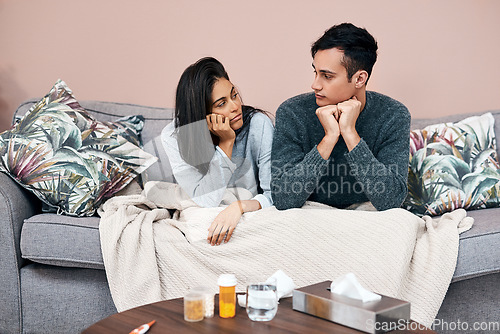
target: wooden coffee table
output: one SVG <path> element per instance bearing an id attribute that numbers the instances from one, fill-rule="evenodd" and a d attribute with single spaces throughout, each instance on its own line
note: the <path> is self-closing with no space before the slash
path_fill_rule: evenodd
<path id="1" fill-rule="evenodd" d="M 216 294 L 215 303 L 215 314 L 213 318 L 206 318 L 199 322 L 185 322 L 183 314 L 183 299 L 181 298 L 153 303 L 112 315 L 96 323 L 82 332 L 84 334 L 128 333 L 143 324 L 155 320 L 157 321 L 146 334 L 181 333 L 285 333 L 362 333 L 357 331 L 326 320 L 293 310 L 291 297 L 281 299 L 275 318 L 268 322 L 254 322 L 249 319 L 244 308 L 237 306 L 235 318 L 225 319 L 218 317 L 218 298 Z M 395 330 L 390 333 L 437 333 L 412 321 L 406 330 Z"/>

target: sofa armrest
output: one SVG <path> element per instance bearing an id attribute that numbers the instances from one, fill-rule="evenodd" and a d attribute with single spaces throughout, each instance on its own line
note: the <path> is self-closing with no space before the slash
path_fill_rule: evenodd
<path id="1" fill-rule="evenodd" d="M 21 332 L 21 325 L 20 270 L 24 263 L 20 250 L 20 238 L 22 225 L 25 219 L 32 216 L 36 213 L 39 206 L 39 200 L 21 187 L 5 173 L 0 172 L 0 269 L 0 283 L 3 288 L 0 294 L 0 333 Z"/>

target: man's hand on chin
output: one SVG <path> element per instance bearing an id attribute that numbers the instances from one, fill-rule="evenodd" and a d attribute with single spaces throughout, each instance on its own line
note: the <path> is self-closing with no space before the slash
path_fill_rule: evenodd
<path id="1" fill-rule="evenodd" d="M 351 151 L 360 142 L 360 138 L 355 127 L 358 118 L 361 111 L 362 104 L 354 95 L 352 98 L 346 101 L 337 104 L 338 114 L 338 121 L 341 135 L 343 138 L 349 151 Z"/>
<path id="2" fill-rule="evenodd" d="M 354 95 L 352 98 L 336 105 L 329 105 L 321 107 L 316 110 L 316 114 L 325 131 L 325 135 L 321 142 L 317 146 L 318 151 L 324 160 L 328 159 L 340 136 L 342 136 L 349 151 L 351 151 L 359 143 L 360 139 L 355 127 L 357 119 L 361 111 L 362 104 Z"/>
<path id="3" fill-rule="evenodd" d="M 324 130 L 325 134 L 322 140 L 317 146 L 318 151 L 322 158 L 326 160 L 330 157 L 332 151 L 337 142 L 340 135 L 340 130 L 338 122 L 338 110 L 336 105 L 329 105 L 327 106 L 321 107 L 316 110 L 316 114 Z"/>

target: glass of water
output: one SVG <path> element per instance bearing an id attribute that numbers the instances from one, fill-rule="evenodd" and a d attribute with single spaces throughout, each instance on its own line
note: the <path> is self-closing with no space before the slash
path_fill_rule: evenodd
<path id="1" fill-rule="evenodd" d="M 253 321 L 269 321 L 273 319 L 277 312 L 278 304 L 276 285 L 276 280 L 273 278 L 264 282 L 248 284 L 246 292 L 246 310 L 249 318 Z"/>

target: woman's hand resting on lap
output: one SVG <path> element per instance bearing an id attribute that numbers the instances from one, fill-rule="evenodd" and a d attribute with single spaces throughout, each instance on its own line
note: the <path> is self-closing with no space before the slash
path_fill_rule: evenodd
<path id="1" fill-rule="evenodd" d="M 227 242 L 229 241 L 241 217 L 243 212 L 249 212 L 261 209 L 259 201 L 253 199 L 251 200 L 247 200 L 237 201 L 232 203 L 222 211 L 219 213 L 210 226 L 208 230 L 209 231 L 207 241 L 212 245 L 220 245 L 221 241 Z"/>
<path id="2" fill-rule="evenodd" d="M 225 242 L 228 242 L 242 215 L 241 204 L 238 202 L 234 202 L 220 212 L 210 226 L 208 230 L 209 231 L 207 239 L 211 245 L 219 245 L 225 238 Z"/>

